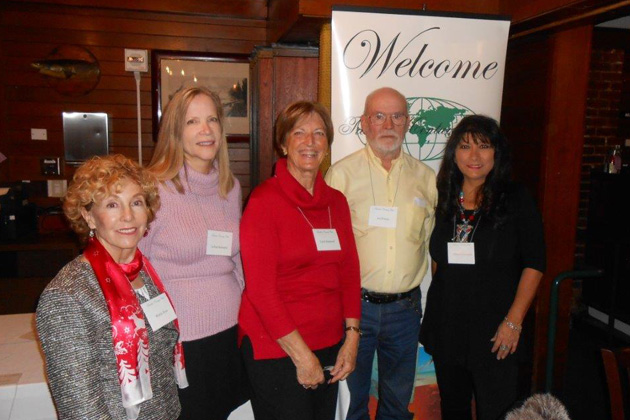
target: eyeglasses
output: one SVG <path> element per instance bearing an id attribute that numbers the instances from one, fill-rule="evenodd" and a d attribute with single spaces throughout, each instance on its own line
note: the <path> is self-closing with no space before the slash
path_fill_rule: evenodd
<path id="1" fill-rule="evenodd" d="M 378 113 L 368 116 L 369 121 L 374 125 L 380 125 L 384 124 L 388 117 L 389 117 L 394 125 L 399 126 L 404 125 L 407 121 L 408 115 L 400 113 L 386 114 L 378 112 Z"/>

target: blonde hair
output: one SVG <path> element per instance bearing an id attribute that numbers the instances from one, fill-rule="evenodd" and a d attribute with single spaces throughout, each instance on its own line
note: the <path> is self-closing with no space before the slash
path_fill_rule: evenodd
<path id="1" fill-rule="evenodd" d="M 147 170 L 140 167 L 137 163 L 122 155 L 118 154 L 100 157 L 94 157 L 86 162 L 76 170 L 71 183 L 63 200 L 63 210 L 73 230 L 79 235 L 82 240 L 86 239 L 90 229 L 80 211 L 84 208 L 89 211 L 93 204 L 103 200 L 114 191 L 119 192 L 125 182 L 132 182 L 141 187 L 147 206 L 147 227 L 153 221 L 160 206 L 160 200 L 155 177 Z"/>
<path id="2" fill-rule="evenodd" d="M 179 175 L 180 170 L 184 164 L 184 154 L 182 142 L 182 135 L 184 128 L 186 114 L 193 99 L 199 95 L 207 95 L 213 102 L 217 111 L 217 115 L 221 129 L 221 139 L 216 158 L 219 174 L 219 196 L 225 199 L 234 186 L 234 177 L 230 169 L 227 142 L 223 128 L 224 120 L 224 111 L 218 95 L 205 87 L 188 87 L 177 92 L 167 105 L 161 121 L 157 142 L 154 153 L 148 168 L 157 178 L 161 182 L 171 181 L 180 194 L 184 194 L 185 190 Z"/>

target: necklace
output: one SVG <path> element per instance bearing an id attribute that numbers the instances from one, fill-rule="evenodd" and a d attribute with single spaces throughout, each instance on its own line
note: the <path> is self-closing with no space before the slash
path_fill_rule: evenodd
<path id="1" fill-rule="evenodd" d="M 456 223 L 455 229 L 454 236 L 452 240 L 455 242 L 472 242 L 472 237 L 474 234 L 472 223 L 474 222 L 476 217 L 479 212 L 478 208 L 473 210 L 472 213 L 466 216 L 466 211 L 464 207 L 464 195 L 463 191 L 460 191 L 458 199 L 459 215 L 459 223 Z"/>
<path id="2" fill-rule="evenodd" d="M 305 214 L 299 206 L 297 208 L 300 212 L 304 218 L 311 227 L 314 231 L 315 230 L 314 226 L 312 224 L 306 216 Z M 334 228 L 332 226 L 332 222 L 331 215 L 330 206 L 328 206 L 328 210 L 330 229 Z"/>

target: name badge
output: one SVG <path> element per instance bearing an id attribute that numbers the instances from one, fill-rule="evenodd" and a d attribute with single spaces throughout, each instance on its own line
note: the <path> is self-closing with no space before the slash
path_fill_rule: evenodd
<path id="1" fill-rule="evenodd" d="M 233 233 L 231 232 L 218 231 L 208 230 L 207 238 L 207 242 L 206 255 L 225 256 L 232 256 L 232 247 Z"/>
<path id="2" fill-rule="evenodd" d="M 368 225 L 371 226 L 389 228 L 396 228 L 397 222 L 398 207 L 376 206 L 370 206 L 370 210 L 369 214 Z"/>
<path id="3" fill-rule="evenodd" d="M 475 254 L 474 243 L 468 243 L 448 242 L 448 264 L 475 264 Z"/>
<path id="4" fill-rule="evenodd" d="M 142 304 L 141 305 L 146 318 L 153 331 L 157 331 L 165 325 L 177 318 L 174 310 L 166 294 L 164 293 Z"/>
<path id="5" fill-rule="evenodd" d="M 337 229 L 313 229 L 313 233 L 316 245 L 318 251 L 334 251 L 341 250 L 340 244 L 336 230 Z"/>

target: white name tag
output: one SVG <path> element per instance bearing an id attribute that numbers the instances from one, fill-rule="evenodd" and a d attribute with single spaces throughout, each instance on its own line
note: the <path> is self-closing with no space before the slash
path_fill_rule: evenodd
<path id="1" fill-rule="evenodd" d="M 316 245 L 318 251 L 332 251 L 341 250 L 340 244 L 336 230 L 337 229 L 313 229 L 313 233 Z"/>
<path id="2" fill-rule="evenodd" d="M 388 228 L 396 228 L 398 208 L 397 207 L 375 206 L 370 206 L 369 218 L 368 222 L 369 226 L 381 227 Z"/>
<path id="3" fill-rule="evenodd" d="M 475 264 L 475 254 L 474 243 L 468 243 L 448 242 L 448 264 Z"/>
<path id="4" fill-rule="evenodd" d="M 232 247 L 233 233 L 231 232 L 218 231 L 208 230 L 207 241 L 206 255 L 225 256 L 232 256 Z"/>
<path id="5" fill-rule="evenodd" d="M 142 304 L 141 304 L 145 317 L 148 321 L 153 331 L 157 331 L 165 325 L 177 318 L 173 308 L 166 294 L 163 293 L 158 296 Z"/>

